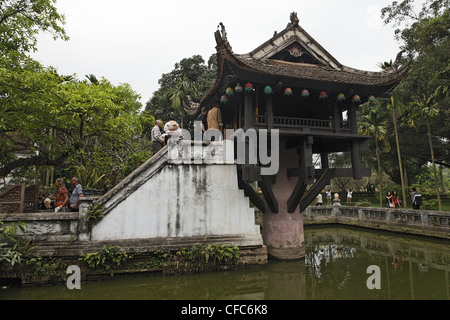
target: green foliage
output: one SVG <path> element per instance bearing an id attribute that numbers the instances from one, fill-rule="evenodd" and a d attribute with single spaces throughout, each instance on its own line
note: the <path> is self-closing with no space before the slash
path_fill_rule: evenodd
<path id="1" fill-rule="evenodd" d="M 80 81 L 74 79 L 66 81 L 51 69 L 40 67 L 35 70 L 16 70 L 5 67 L 0 64 L 0 176 L 5 176 L 20 168 L 30 168 L 46 166 L 84 170 L 87 176 L 94 172 L 97 176 L 87 182 L 94 184 L 101 183 L 101 187 L 110 188 L 150 157 L 151 153 L 150 142 L 143 133 L 141 124 L 142 119 L 139 113 L 141 105 L 137 101 L 138 95 L 127 85 L 114 86 L 105 79 L 98 80 L 95 85 L 86 80 Z M 33 156 L 25 158 L 16 158 L 15 153 L 19 148 L 34 152 Z M 103 175 L 102 179 L 98 180 Z"/>
<path id="2" fill-rule="evenodd" d="M 425 210 L 439 210 L 439 206 L 438 199 L 424 199 L 423 202 L 423 207 L 421 207 Z"/>
<path id="3" fill-rule="evenodd" d="M 180 115 L 180 105 L 181 101 L 185 101 L 186 95 L 190 94 L 194 101 L 200 101 L 210 89 L 215 82 L 217 70 L 216 57 L 214 53 L 209 59 L 207 65 L 201 55 L 195 55 L 190 58 L 186 58 L 175 64 L 174 70 L 167 74 L 163 74 L 159 81 L 160 87 L 153 95 L 153 96 L 146 104 L 145 110 L 159 119 L 165 122 L 171 120 L 177 120 Z M 188 116 L 184 117 L 183 127 L 188 128 L 188 124 L 192 121 L 191 117 Z"/>
<path id="4" fill-rule="evenodd" d="M 396 29 L 396 37 L 405 51 L 413 56 L 413 60 L 407 73 L 394 92 L 403 106 L 401 110 L 403 114 L 399 116 L 399 137 L 402 156 L 410 180 L 414 178 L 421 169 L 431 161 L 431 156 L 429 148 L 418 147 L 428 145 L 426 134 L 429 128 L 433 136 L 433 146 L 436 163 L 449 167 L 449 163 L 450 119 L 449 107 L 450 99 L 448 88 L 450 84 L 448 51 L 450 51 L 450 0 L 428 0 L 419 5 L 415 0 L 404 0 L 402 1 L 395 1 L 389 6 L 382 9 L 382 17 L 386 24 L 392 24 Z M 392 167 L 392 162 L 383 160 L 385 164 Z M 409 124 L 414 124 L 414 130 L 409 128 Z M 397 177 L 391 175 L 394 180 L 398 181 Z"/>
<path id="5" fill-rule="evenodd" d="M 101 204 L 96 204 L 92 206 L 91 206 L 88 211 L 87 213 L 86 220 L 92 223 L 104 217 L 104 213 L 105 207 Z"/>
<path id="6" fill-rule="evenodd" d="M 22 222 L 15 223 L 4 226 L 4 222 L 0 221 L 0 264 L 5 261 L 13 265 L 17 263 L 21 263 L 23 254 L 30 250 L 28 243 L 20 238 L 17 234 L 19 231 L 24 232 L 27 225 Z"/>
<path id="7" fill-rule="evenodd" d="M 354 203 L 354 206 L 359 207 L 371 207 L 372 205 L 372 203 L 366 199 L 358 199 L 358 201 Z"/>
<path id="8" fill-rule="evenodd" d="M 106 189 L 106 174 L 99 172 L 99 169 L 95 167 L 88 163 L 86 166 L 81 165 L 76 167 L 75 176 L 79 178 L 83 183 L 83 189 Z"/>
<path id="9" fill-rule="evenodd" d="M 57 39 L 69 40 L 63 28 L 65 17 L 58 13 L 53 0 L 11 0 L 0 2 L 0 176 L 14 174 L 22 179 L 37 167 L 44 169 L 53 168 L 67 172 L 67 176 L 74 175 L 77 169 L 86 175 L 87 180 L 82 182 L 86 188 L 90 184 L 102 188 L 110 188 L 151 156 L 151 143 L 143 131 L 143 125 L 148 125 L 152 119 L 140 115 L 141 105 L 139 97 L 128 84 L 113 85 L 105 79 L 91 74 L 79 81 L 74 75 L 60 75 L 53 67 L 45 67 L 26 55 L 36 49 L 38 33 L 49 32 Z M 30 151 L 30 157 L 20 158 L 16 156 L 18 150 Z"/>
<path id="10" fill-rule="evenodd" d="M 48 258 L 43 258 L 38 256 L 31 258 L 27 259 L 26 263 L 34 268 L 38 275 L 43 276 L 57 276 L 65 274 L 67 267 L 67 263 L 64 263 L 61 258 L 54 257 Z"/>
<path id="11" fill-rule="evenodd" d="M 184 249 L 180 249 L 176 254 L 181 256 L 198 265 L 205 265 L 209 263 L 234 263 L 239 257 L 239 248 L 236 246 L 231 246 L 224 244 L 207 244 L 203 242 L 198 242 L 188 250 Z"/>
<path id="12" fill-rule="evenodd" d="M 162 267 L 165 261 L 166 262 L 170 257 L 171 259 L 172 255 L 169 251 L 161 250 L 157 250 L 155 251 L 154 251 L 146 262 L 139 262 L 133 265 L 133 269 L 158 269 Z"/>
<path id="13" fill-rule="evenodd" d="M 117 269 L 124 262 L 132 258 L 128 254 L 121 251 L 119 246 L 110 246 L 104 245 L 99 252 L 90 253 L 82 254 L 79 260 L 83 261 L 87 263 L 90 269 L 110 271 Z"/>
<path id="14" fill-rule="evenodd" d="M 37 41 L 37 37 L 40 32 L 47 32 L 51 33 L 54 39 L 59 38 L 65 40 L 69 40 L 63 27 L 65 23 L 65 19 L 64 15 L 59 14 L 54 4 L 55 0 L 10 0 L 8 1 L 0 1 L 0 51 L 13 51 L 23 53 L 32 51 L 36 51 Z"/>
<path id="15" fill-rule="evenodd" d="M 392 24 L 396 28 L 395 33 L 396 39 L 403 42 L 403 49 L 412 52 L 422 52 L 430 47 L 437 46 L 445 39 L 449 36 L 450 28 L 450 22 L 449 18 L 450 10 L 450 0 L 430 0 L 423 2 L 421 6 L 415 6 L 415 0 L 404 0 L 400 2 L 395 1 L 389 6 L 382 9 L 381 13 L 381 17 L 386 24 Z"/>

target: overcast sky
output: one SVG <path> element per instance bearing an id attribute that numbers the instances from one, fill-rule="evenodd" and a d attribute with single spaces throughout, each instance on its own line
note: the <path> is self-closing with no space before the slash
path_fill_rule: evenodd
<path id="1" fill-rule="evenodd" d="M 45 65 L 55 67 L 60 74 L 76 74 L 80 80 L 87 74 L 95 74 L 98 78 L 104 77 L 114 84 L 129 83 L 136 92 L 141 95 L 141 101 L 144 105 L 159 87 L 158 82 L 162 74 L 172 71 L 175 63 L 198 54 L 206 61 L 215 51 L 214 33 L 220 21 L 225 25 L 229 41 L 235 53 L 248 53 L 273 36 L 274 31 L 280 32 L 288 25 L 290 12 L 297 11 L 300 25 L 305 30 L 342 64 L 363 70 L 378 71 L 377 62 L 395 60 L 400 45 L 394 40 L 394 31 L 391 25 L 384 26 L 379 14 L 382 8 L 392 3 L 392 0 L 277 0 L 239 1 L 191 0 L 173 0 L 151 1 L 145 0 L 58 0 L 56 6 L 66 17 L 66 31 L 71 39 L 67 42 L 60 40 L 54 41 L 50 35 L 42 35 L 39 39 L 38 52 L 33 56 Z"/>

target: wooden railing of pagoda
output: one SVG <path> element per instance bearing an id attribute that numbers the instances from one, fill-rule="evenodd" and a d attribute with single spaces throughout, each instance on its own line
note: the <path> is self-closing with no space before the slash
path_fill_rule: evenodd
<path id="1" fill-rule="evenodd" d="M 275 116 L 273 119 L 274 125 L 275 127 L 298 128 L 302 128 L 307 127 L 317 129 L 323 129 L 334 130 L 335 124 L 334 120 L 330 119 L 331 120 L 315 119 L 302 118 L 284 117 L 279 117 Z M 256 115 L 256 124 L 267 124 L 266 115 Z M 346 130 L 350 129 L 348 121 L 340 121 L 340 129 Z"/>
<path id="2" fill-rule="evenodd" d="M 10 187 L 1 193 L 0 194 L 0 213 L 24 213 L 37 212 L 38 208 L 39 185 L 34 185 L 26 187 L 24 184 L 19 184 Z"/>

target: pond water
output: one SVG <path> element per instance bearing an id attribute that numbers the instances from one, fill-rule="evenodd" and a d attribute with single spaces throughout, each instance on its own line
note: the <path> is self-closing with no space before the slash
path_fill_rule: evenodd
<path id="1" fill-rule="evenodd" d="M 269 261 L 268 265 L 231 271 L 171 276 L 157 276 L 135 279 L 120 279 L 101 282 L 83 283 L 80 290 L 70 290 L 63 286 L 28 288 L 14 287 L 0 291 L 0 300 L 38 299 L 75 300 L 79 299 L 88 300 L 220 300 L 329 300 L 341 299 L 350 300 L 371 299 L 394 300 L 400 299 L 415 300 L 431 299 L 440 300 L 450 300 L 450 241 L 439 240 L 345 227 L 321 227 L 305 227 L 306 256 L 302 261 Z M 379 271 L 368 271 L 368 266 L 376 266 Z M 379 288 L 369 289 L 368 284 L 379 284 Z"/>

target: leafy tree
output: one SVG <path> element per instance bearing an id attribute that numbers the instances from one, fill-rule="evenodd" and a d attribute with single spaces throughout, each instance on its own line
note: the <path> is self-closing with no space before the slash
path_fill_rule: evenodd
<path id="1" fill-rule="evenodd" d="M 2 0 L 0 3 L 0 51 L 2 55 L 6 52 L 15 52 L 23 54 L 36 50 L 37 42 L 36 36 L 41 32 L 50 32 L 55 39 L 69 40 L 63 27 L 65 23 L 65 17 L 57 12 L 55 5 L 54 7 L 55 0 Z"/>
<path id="2" fill-rule="evenodd" d="M 151 153 L 150 142 L 147 136 L 147 130 L 154 120 L 150 115 L 140 113 L 141 106 L 138 96 L 127 83 L 115 86 L 105 79 L 100 79 L 93 75 L 88 75 L 85 80 L 79 80 L 73 75 L 60 75 L 51 67 L 44 67 L 26 54 L 36 50 L 37 36 L 40 32 L 50 32 L 55 39 L 69 40 L 63 27 L 65 20 L 64 16 L 58 13 L 54 5 L 55 0 L 11 0 L 0 2 L 0 96 L 0 176 L 17 175 L 23 178 L 36 168 L 56 168 L 61 176 L 79 173 L 92 179 L 86 185 L 102 182 L 102 186 L 111 187 L 149 157 Z M 28 155 L 20 158 L 19 153 Z"/>
<path id="3" fill-rule="evenodd" d="M 165 93 L 171 102 L 172 107 L 176 110 L 179 115 L 180 115 L 181 119 L 180 124 L 183 129 L 183 118 L 184 112 L 182 104 L 184 100 L 186 100 L 188 95 L 197 95 L 198 91 L 197 87 L 194 83 L 190 82 L 185 74 L 182 74 L 180 78 L 174 84 L 174 85 L 168 88 Z"/>
<path id="4" fill-rule="evenodd" d="M 206 65 L 205 60 L 199 55 L 195 55 L 190 58 L 186 58 L 175 64 L 174 70 L 166 74 L 163 74 L 159 81 L 160 88 L 155 92 L 150 100 L 146 104 L 145 110 L 151 114 L 156 118 L 164 121 L 177 120 L 179 116 L 171 101 L 176 101 L 174 94 L 177 90 L 179 93 L 182 86 L 186 87 L 183 83 L 189 82 L 189 85 L 198 89 L 194 91 L 185 90 L 190 92 L 192 97 L 195 101 L 199 101 L 211 88 L 216 78 L 217 68 L 216 56 L 214 53 L 209 59 Z M 192 119 L 188 116 L 183 119 L 183 127 L 188 128 Z M 184 100 L 185 95 L 178 95 Z M 175 100 L 169 100 L 173 95 Z"/>
<path id="5" fill-rule="evenodd" d="M 5 176 L 20 168 L 30 168 L 46 166 L 61 168 L 71 167 L 75 171 L 76 167 L 97 167 L 101 173 L 105 173 L 111 187 L 151 155 L 149 143 L 143 132 L 142 125 L 148 117 L 139 113 L 141 106 L 138 100 L 138 95 L 126 84 L 115 86 L 103 78 L 94 83 L 89 80 L 80 81 L 76 79 L 60 76 L 51 68 L 38 67 L 34 70 L 0 68 L 1 115 L 0 140 L 0 176 Z M 29 153 L 28 157 L 20 158 L 15 155 L 20 151 Z"/>
<path id="6" fill-rule="evenodd" d="M 378 180 L 380 195 L 379 193 L 380 207 L 382 207 L 382 202 L 383 198 L 382 194 L 381 165 L 381 159 L 380 161 L 381 152 L 380 143 L 383 143 L 383 152 L 389 152 L 391 148 L 386 138 L 387 128 L 387 124 L 386 120 L 389 116 L 388 113 L 380 113 L 375 109 L 371 109 L 368 115 L 363 116 L 359 124 L 359 130 L 360 134 L 373 136 L 376 148 L 376 152 L 378 171 Z"/>
<path id="7" fill-rule="evenodd" d="M 425 168 L 428 162 L 433 161 L 428 150 L 420 146 L 430 144 L 427 140 L 428 135 L 431 131 L 435 162 L 440 165 L 449 167 L 450 116 L 449 111 L 450 99 L 448 93 L 449 78 L 448 71 L 450 66 L 448 52 L 450 52 L 450 0 L 430 0 L 423 2 L 420 6 L 413 0 L 405 0 L 403 1 L 395 1 L 389 6 L 382 9 L 381 16 L 386 24 L 391 24 L 396 28 L 395 33 L 402 49 L 414 57 L 409 71 L 394 91 L 396 101 L 404 106 L 401 114 L 399 114 L 397 139 L 402 141 L 402 152 L 405 156 L 405 164 L 413 164 L 406 167 L 410 177 L 417 176 L 416 168 Z M 428 121 L 426 116 L 416 117 L 417 111 L 406 107 L 412 105 L 428 105 L 425 101 L 434 95 L 438 87 L 443 88 L 442 92 L 448 92 L 436 107 L 435 111 L 439 112 L 439 117 L 435 117 L 432 122 Z M 413 115 L 415 130 L 409 128 L 408 123 Z"/>
<path id="8" fill-rule="evenodd" d="M 449 18 L 450 10 L 450 0 L 428 0 L 423 3 L 419 10 L 415 5 L 415 0 L 404 0 L 400 2 L 396 1 L 381 10 L 381 18 L 384 19 L 385 24 L 392 24 L 395 28 L 395 36 L 398 41 L 402 43 L 402 48 L 408 52 L 418 54 L 428 51 L 430 47 L 440 46 L 443 42 L 447 40 L 450 30 Z"/>
<path id="9" fill-rule="evenodd" d="M 442 210 L 442 206 L 439 189 L 435 159 L 433 145 L 433 139 L 431 131 L 431 124 L 434 118 L 438 117 L 440 113 L 439 104 L 440 87 L 432 96 L 428 97 L 424 94 L 422 98 L 415 101 L 411 104 L 413 113 L 410 119 L 411 125 L 414 126 L 414 120 L 417 116 L 425 119 L 427 126 L 427 133 L 430 150 L 432 164 L 434 177 L 435 185 L 439 207 L 439 210 Z"/>
<path id="10" fill-rule="evenodd" d="M 394 128 L 396 144 L 398 160 L 399 169 L 401 180 L 402 195 L 403 199 L 406 199 L 405 183 L 404 178 L 402 161 L 401 157 L 401 153 L 399 140 L 398 129 L 398 119 L 399 115 L 402 111 L 404 109 L 401 103 L 399 103 L 395 96 L 396 95 L 392 95 L 390 99 L 390 104 L 389 102 L 388 107 L 392 112 L 392 119 L 394 124 Z M 404 201 L 404 207 L 407 208 L 407 201 Z"/>

